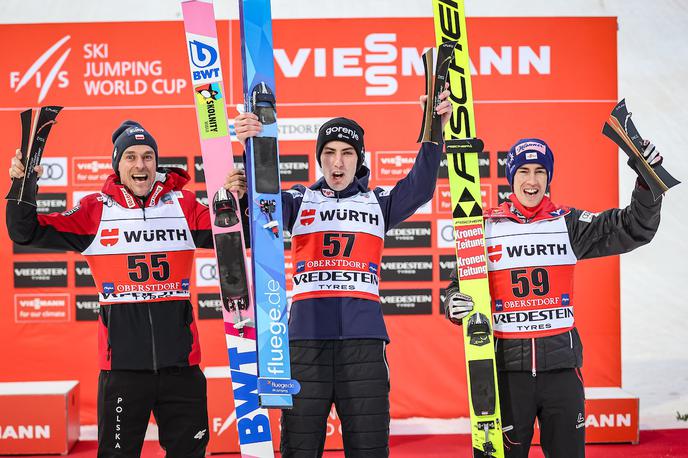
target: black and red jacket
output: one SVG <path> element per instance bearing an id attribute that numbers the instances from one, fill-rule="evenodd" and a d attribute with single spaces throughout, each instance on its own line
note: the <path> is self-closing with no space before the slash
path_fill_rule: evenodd
<path id="1" fill-rule="evenodd" d="M 179 367 L 199 364 L 201 358 L 199 340 L 191 303 L 188 299 L 188 286 L 193 248 L 213 248 L 208 207 L 197 202 L 193 193 L 182 188 L 189 180 L 189 175 L 181 169 L 159 169 L 151 192 L 145 201 L 132 195 L 120 182 L 118 176 L 114 174 L 107 179 L 101 192 L 83 197 L 77 206 L 67 212 L 38 215 L 34 206 L 13 201 L 7 203 L 6 220 L 10 237 L 16 244 L 92 253 L 94 247 L 100 247 L 98 266 L 94 266 L 93 256 L 88 256 L 100 295 L 99 342 L 99 360 L 101 369 L 152 370 L 168 367 Z M 164 273 L 171 271 L 184 280 L 173 283 L 181 286 L 163 294 L 139 293 L 110 294 L 117 291 L 117 282 L 101 282 L 99 278 L 117 277 L 111 273 L 132 271 L 132 278 L 139 278 L 142 272 L 138 263 L 149 261 L 151 250 L 141 237 L 153 237 L 157 234 L 163 236 L 156 241 L 157 259 L 151 269 Z M 118 254 L 108 255 L 103 248 L 113 244 L 112 234 L 120 229 L 105 229 L 109 215 L 118 214 L 122 221 L 115 226 L 134 228 L 139 240 L 132 240 L 132 236 L 123 232 Z M 179 270 L 175 256 L 167 258 L 165 234 L 181 234 L 186 246 L 184 269 Z M 175 230 L 163 230 L 154 215 L 170 210 L 178 216 Z M 137 246 L 146 248 L 139 253 L 134 252 Z M 148 284 L 148 288 L 159 286 Z"/>

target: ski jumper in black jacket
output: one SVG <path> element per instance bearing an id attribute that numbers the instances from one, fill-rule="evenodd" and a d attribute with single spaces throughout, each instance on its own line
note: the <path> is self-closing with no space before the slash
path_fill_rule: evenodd
<path id="1" fill-rule="evenodd" d="M 89 263 L 99 294 L 100 312 L 98 323 L 99 366 L 98 411 L 99 457 L 139 457 L 151 411 L 158 422 L 160 442 L 170 457 L 203 457 L 208 439 L 206 380 L 198 365 L 201 359 L 199 339 L 189 294 L 189 286 L 195 247 L 213 248 L 208 207 L 197 202 L 193 193 L 183 189 L 190 176 L 182 169 L 158 169 L 152 180 L 152 188 L 145 199 L 135 196 L 114 173 L 106 180 L 101 192 L 85 196 L 74 208 L 62 213 L 38 215 L 35 206 L 15 201 L 8 201 L 6 217 L 9 235 L 16 244 L 75 251 L 83 254 Z M 125 123 L 120 130 L 129 127 L 134 129 L 128 144 L 133 144 L 148 134 L 137 124 Z"/>
<path id="2" fill-rule="evenodd" d="M 390 190 L 368 188 L 369 170 L 364 166 L 360 167 L 352 183 L 342 191 L 332 191 L 323 178 L 308 188 L 298 185 L 282 194 L 284 225 L 292 234 L 293 266 L 293 302 L 291 307 L 289 325 L 292 377 L 301 383 L 301 392 L 294 397 L 294 409 L 283 411 L 281 449 L 284 457 L 313 457 L 322 455 L 329 412 L 333 402 L 341 419 L 344 444 L 348 456 L 384 457 L 389 455 L 389 375 L 385 352 L 388 337 L 379 300 L 378 288 L 384 233 L 410 216 L 433 196 L 441 155 L 441 147 L 426 142 L 421 148 L 411 171 Z"/>
<path id="3" fill-rule="evenodd" d="M 506 457 L 528 457 L 535 418 L 539 420 L 542 447 L 549 457 L 583 457 L 585 440 L 584 390 L 581 369 L 583 362 L 582 343 L 574 322 L 575 301 L 573 284 L 575 263 L 579 260 L 622 254 L 648 243 L 657 231 L 660 218 L 661 199 L 655 202 L 650 191 L 638 183 L 632 193 L 630 205 L 623 209 L 616 208 L 597 213 L 555 205 L 546 195 L 535 208 L 526 208 L 513 193 L 508 201 L 484 213 L 489 278 L 505 450 Z M 459 284 L 454 270 L 446 296 L 458 290 Z"/>

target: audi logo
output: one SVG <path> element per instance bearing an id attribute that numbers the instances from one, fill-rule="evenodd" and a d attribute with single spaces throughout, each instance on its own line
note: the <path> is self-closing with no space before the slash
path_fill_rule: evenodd
<path id="1" fill-rule="evenodd" d="M 205 264 L 200 267 L 199 272 L 200 277 L 204 280 L 217 280 L 219 279 L 217 271 L 217 266 L 213 264 Z"/>
<path id="2" fill-rule="evenodd" d="M 43 168 L 43 173 L 41 177 L 42 180 L 57 180 L 61 179 L 64 175 L 64 168 L 60 164 L 56 163 L 46 163 L 42 164 Z"/>

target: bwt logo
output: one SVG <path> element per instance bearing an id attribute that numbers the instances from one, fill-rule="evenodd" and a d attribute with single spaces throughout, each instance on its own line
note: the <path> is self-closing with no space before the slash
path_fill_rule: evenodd
<path id="1" fill-rule="evenodd" d="M 196 69 L 192 71 L 192 79 L 195 81 L 204 81 L 213 78 L 220 78 L 220 69 L 218 65 L 214 68 L 208 68 L 218 63 L 218 56 L 217 45 L 214 43 L 204 43 L 198 39 L 188 40 L 190 60 L 192 64 Z"/>
<path id="2" fill-rule="evenodd" d="M 36 88 L 40 88 L 40 91 L 37 102 L 40 103 L 44 100 L 48 92 L 57 78 L 57 87 L 61 88 L 65 88 L 69 86 L 68 72 L 61 69 L 64 63 L 71 52 L 71 48 L 67 48 L 52 66 L 44 78 L 41 70 L 44 64 L 71 38 L 70 35 L 66 35 L 54 44 L 35 60 L 23 74 L 17 71 L 10 72 L 10 87 L 16 93 L 28 84 L 30 80 L 34 79 Z"/>

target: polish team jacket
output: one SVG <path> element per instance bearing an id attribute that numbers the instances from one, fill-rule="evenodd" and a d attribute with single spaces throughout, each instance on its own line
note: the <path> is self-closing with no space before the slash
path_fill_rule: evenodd
<path id="1" fill-rule="evenodd" d="M 197 202 L 193 193 L 182 189 L 189 179 L 188 173 L 179 169 L 160 169 L 150 195 L 144 202 L 126 190 L 114 174 L 107 179 L 100 193 L 84 196 L 76 207 L 62 213 L 37 215 L 34 206 L 8 203 L 7 219 L 10 236 L 18 244 L 77 251 L 86 256 L 99 294 L 100 310 L 98 337 L 100 369 L 154 370 L 166 367 L 177 367 L 199 364 L 201 355 L 198 334 L 189 297 L 189 286 L 195 247 L 213 248 L 208 208 Z"/>
<path id="2" fill-rule="evenodd" d="M 655 202 L 649 191 L 638 185 L 633 192 L 630 205 L 623 209 L 611 209 L 598 213 L 556 206 L 546 196 L 534 214 L 527 213 L 512 193 L 509 201 L 485 213 L 485 233 L 497 363 L 499 370 L 518 371 L 532 371 L 582 367 L 582 344 L 574 321 L 576 301 L 573 292 L 574 269 L 578 260 L 622 254 L 648 243 L 657 231 L 660 219 L 661 199 Z M 459 286 L 454 272 L 450 288 Z"/>
<path id="3" fill-rule="evenodd" d="M 298 185 L 282 193 L 284 226 L 292 233 L 293 297 L 289 322 L 290 340 L 321 339 L 347 339 L 368 338 L 389 340 L 384 322 L 379 294 L 380 264 L 385 233 L 409 217 L 422 205 L 431 199 L 435 189 L 442 147 L 426 143 L 421 148 L 411 171 L 390 190 L 380 188 L 368 189 L 370 171 L 362 165 L 351 185 L 338 193 L 330 189 L 323 178 L 308 188 Z"/>

